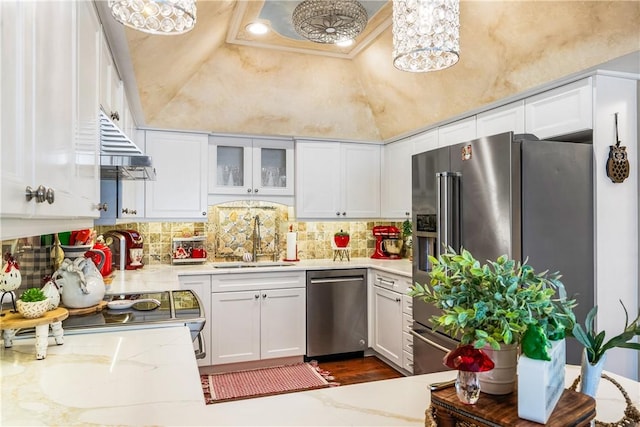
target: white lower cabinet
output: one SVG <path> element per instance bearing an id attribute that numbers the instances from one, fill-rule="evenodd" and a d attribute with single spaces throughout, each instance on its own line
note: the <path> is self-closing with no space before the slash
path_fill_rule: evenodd
<path id="1" fill-rule="evenodd" d="M 412 327 L 412 298 L 405 294 L 411 285 L 411 278 L 373 269 L 370 274 L 373 289 L 371 306 L 372 316 L 372 349 L 398 367 L 413 374 L 413 340 L 410 331 Z"/>
<path id="2" fill-rule="evenodd" d="M 402 366 L 403 338 L 401 333 L 402 323 L 402 295 L 396 292 L 391 291 L 374 285 L 374 334 L 373 349 L 391 362 L 399 366 Z"/>
<path id="3" fill-rule="evenodd" d="M 205 313 L 206 321 L 201 334 L 204 340 L 204 347 L 206 354 L 204 358 L 196 360 L 199 366 L 206 366 L 211 365 L 211 279 L 211 275 L 193 275 L 191 276 L 179 276 L 180 289 L 190 290 L 196 294 L 199 298 Z M 194 349 L 197 349 L 197 341 L 194 345 Z"/>
<path id="4" fill-rule="evenodd" d="M 304 271 L 292 273 L 263 273 L 259 275 L 244 273 L 212 276 L 211 313 L 211 343 L 209 347 L 211 355 L 211 364 L 216 365 L 304 355 L 306 344 L 306 292 Z M 219 292 L 224 289 L 235 289 L 232 291 Z"/>

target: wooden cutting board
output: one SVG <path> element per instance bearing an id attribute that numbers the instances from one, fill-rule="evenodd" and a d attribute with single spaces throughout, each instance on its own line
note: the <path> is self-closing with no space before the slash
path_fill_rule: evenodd
<path id="1" fill-rule="evenodd" d="M 0 330 L 9 329 L 18 329 L 39 326 L 61 321 L 65 319 L 69 316 L 68 310 L 59 306 L 58 308 L 46 312 L 44 316 L 32 319 L 26 319 L 19 313 L 12 313 L 8 310 L 3 311 L 4 316 L 0 317 Z"/>
<path id="2" fill-rule="evenodd" d="M 88 307 L 84 308 L 71 308 L 65 307 L 68 310 L 70 316 L 78 315 L 82 315 L 96 313 L 102 311 L 107 305 L 107 301 L 100 301 L 99 303 L 93 306 Z M 61 307 L 64 307 L 62 304 L 61 303 Z"/>

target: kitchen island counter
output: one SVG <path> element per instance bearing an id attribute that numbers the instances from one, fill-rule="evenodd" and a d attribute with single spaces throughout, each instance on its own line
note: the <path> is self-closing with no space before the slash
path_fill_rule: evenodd
<path id="1" fill-rule="evenodd" d="M 12 426 L 25 425 L 178 425 L 221 426 L 225 425 L 354 426 L 424 426 L 424 410 L 429 406 L 428 384 L 453 378 L 456 374 L 449 372 L 423 375 L 224 403 L 205 405 L 188 329 L 182 327 L 98 333 L 68 336 L 62 346 L 51 345 L 46 359 L 38 361 L 33 356 L 33 343 L 31 339 L 15 340 L 13 349 L 0 349 L 1 412 L 0 425 Z M 603 379 L 598 391 L 597 418 L 603 421 L 614 421 L 622 417 L 625 403 L 619 391 Z M 611 374 L 623 386 L 636 406 L 640 403 L 640 383 Z M 568 366 L 566 382 L 568 386 L 579 373 L 579 367 Z"/>
<path id="2" fill-rule="evenodd" d="M 329 259 L 309 260 L 304 260 L 285 266 L 267 266 L 256 268 L 214 268 L 215 263 L 208 263 L 193 265 L 169 265 L 165 264 L 147 265 L 138 270 L 115 271 L 113 280 L 107 289 L 107 294 L 116 294 L 132 292 L 145 292 L 171 290 L 179 289 L 178 276 L 217 274 L 250 273 L 286 271 L 344 269 L 359 268 L 373 268 L 411 278 L 411 263 L 408 259 L 392 260 L 383 260 L 367 258 L 355 258 L 350 261 L 333 261 Z"/>

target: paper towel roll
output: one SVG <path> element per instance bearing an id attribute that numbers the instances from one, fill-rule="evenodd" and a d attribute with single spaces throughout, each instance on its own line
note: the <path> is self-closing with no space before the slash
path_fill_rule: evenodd
<path id="1" fill-rule="evenodd" d="M 296 260 L 297 258 L 297 252 L 296 248 L 297 244 L 296 239 L 297 233 L 295 232 L 288 232 L 286 238 L 286 256 L 287 260 Z"/>

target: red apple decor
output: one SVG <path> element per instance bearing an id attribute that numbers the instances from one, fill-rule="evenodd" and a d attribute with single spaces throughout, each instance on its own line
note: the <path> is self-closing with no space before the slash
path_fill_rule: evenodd
<path id="1" fill-rule="evenodd" d="M 350 240 L 350 237 L 348 232 L 344 232 L 341 228 L 340 232 L 335 233 L 334 236 L 334 241 L 337 247 L 339 248 L 343 248 L 347 247 Z"/>

